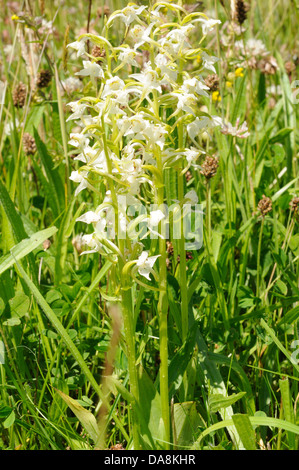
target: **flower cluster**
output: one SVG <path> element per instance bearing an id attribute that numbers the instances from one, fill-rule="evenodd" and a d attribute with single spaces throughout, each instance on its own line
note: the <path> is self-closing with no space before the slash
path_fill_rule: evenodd
<path id="1" fill-rule="evenodd" d="M 140 274 L 148 279 L 157 256 L 149 257 L 142 244 L 137 241 L 138 251 L 131 243 L 124 252 L 117 244 L 118 231 L 132 219 L 117 202 L 120 196 L 128 198 L 130 205 L 142 201 L 160 203 L 159 189 L 163 184 L 163 173 L 166 168 L 175 167 L 185 172 L 192 166 L 198 167 L 197 159 L 206 152 L 200 147 L 200 135 L 221 124 L 221 119 L 199 110 L 205 101 L 210 99 L 209 90 L 202 75 L 206 71 L 216 73 L 215 64 L 218 59 L 199 48 L 193 49 L 190 43 L 190 34 L 196 27 L 202 34 L 201 41 L 220 21 L 208 19 L 204 14 L 196 12 L 190 14 L 180 6 L 162 1 L 151 8 L 129 4 L 126 8 L 112 13 L 106 23 L 102 37 L 85 33 L 68 46 L 83 62 L 83 68 L 76 75 L 90 80 L 95 94 L 69 103 L 71 114 L 68 118 L 76 127 L 76 132 L 71 133 L 69 144 L 75 148 L 75 159 L 84 164 L 71 173 L 71 180 L 77 183 L 76 195 L 87 189 L 98 193 L 102 202 L 98 207 L 82 215 L 78 220 L 93 225 L 93 233 L 82 236 L 90 252 L 99 251 L 124 257 L 125 261 L 131 260 Z M 125 30 L 125 41 L 118 47 L 114 47 L 109 40 L 109 28 L 115 21 L 122 22 Z M 201 54 L 201 68 L 192 75 L 186 72 L 185 64 Z M 108 240 L 107 231 L 112 222 L 111 216 L 116 211 L 120 221 L 113 240 Z M 96 58 L 87 52 L 87 41 L 106 52 Z M 165 216 L 158 212 L 145 217 L 148 221 L 155 220 L 157 227 Z"/>

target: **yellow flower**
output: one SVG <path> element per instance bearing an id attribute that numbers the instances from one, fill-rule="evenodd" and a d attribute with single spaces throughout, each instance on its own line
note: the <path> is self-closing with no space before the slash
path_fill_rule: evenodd
<path id="1" fill-rule="evenodd" d="M 214 91 L 212 94 L 212 98 L 213 102 L 220 102 L 222 98 L 221 97 L 219 91 Z"/>
<path id="2" fill-rule="evenodd" d="M 235 76 L 238 77 L 242 77 L 244 76 L 243 71 L 244 69 L 241 67 L 240 67 L 236 69 L 235 72 Z"/>
<path id="3" fill-rule="evenodd" d="M 198 54 L 196 58 L 196 60 L 197 64 L 201 64 L 202 60 L 201 54 Z"/>
<path id="4" fill-rule="evenodd" d="M 228 88 L 232 88 L 233 84 L 231 81 L 226 81 L 226 87 Z"/>
<path id="5" fill-rule="evenodd" d="M 14 15 L 11 16 L 11 20 L 14 21 L 20 20 L 19 19 L 19 17 L 18 16 L 14 14 Z"/>

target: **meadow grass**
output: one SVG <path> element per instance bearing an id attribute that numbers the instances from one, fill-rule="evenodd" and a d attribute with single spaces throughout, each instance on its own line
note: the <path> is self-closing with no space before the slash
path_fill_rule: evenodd
<path id="1" fill-rule="evenodd" d="M 190 37 L 193 56 L 180 64 L 178 84 L 186 71 L 192 75 L 201 70 L 204 50 L 220 59 L 215 65 L 217 74 L 206 70 L 202 79 L 210 86 L 209 96 L 201 97 L 196 116 L 221 116 L 223 126 L 199 131 L 196 142 L 203 152 L 196 164 L 187 169 L 183 159 L 166 167 L 156 144 L 156 168 L 151 169 L 155 196 L 147 186 L 141 194 L 144 200 L 170 204 L 194 190 L 203 209 L 203 242 L 200 248 L 186 251 L 184 237 L 146 240 L 143 246 L 152 255 L 160 255 L 149 283 L 138 274 L 136 262 L 106 251 L 80 255 L 85 249 L 81 233 L 90 232 L 78 217 L 103 203 L 107 187 L 112 195 L 119 182 L 111 171 L 100 180 L 90 177 L 96 188 L 75 194 L 77 186 L 69 176 L 81 166 L 69 141 L 71 133 L 77 132 L 68 103 L 95 95 L 101 86 L 74 74 L 82 69 L 82 61 L 67 45 L 86 33 L 100 35 L 111 13 L 126 6 L 126 2 L 119 0 L 103 2 L 26 1 L 1 3 L 0 40 L 0 98 L 0 168 L 1 236 L 0 253 L 0 449 L 44 450 L 120 448 L 214 450 L 249 449 L 298 450 L 299 310 L 299 253 L 298 132 L 297 128 L 299 47 L 297 38 L 299 7 L 296 1 L 252 0 L 244 19 L 239 9 L 233 18 L 232 4 L 245 2 L 207 1 L 185 4 L 187 14 L 194 9 L 222 22 L 200 43 L 202 32 L 198 22 Z M 182 119 L 183 111 L 171 117 L 176 108 L 171 101 L 162 109 L 156 89 L 150 94 L 154 106 L 170 126 L 174 149 L 195 146 Z M 103 119 L 99 132 L 108 166 L 110 148 L 117 145 L 116 133 L 111 136 Z M 110 40 L 115 48 L 126 41 L 125 27 L 118 18 L 109 29 Z M 123 255 L 132 247 L 126 239 L 113 248 Z M 104 58 L 96 63 L 113 60 L 101 43 Z M 91 54 L 95 39 L 90 36 L 86 46 Z M 123 68 L 115 73 L 121 78 L 132 72 Z M 134 106 L 146 109 L 144 95 Z M 148 55 L 155 49 L 150 43 Z M 148 7 L 150 2 L 137 2 Z"/>

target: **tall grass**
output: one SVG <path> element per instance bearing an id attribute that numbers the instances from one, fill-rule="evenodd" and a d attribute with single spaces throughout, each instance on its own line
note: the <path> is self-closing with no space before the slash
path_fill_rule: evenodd
<path id="1" fill-rule="evenodd" d="M 94 180 L 96 190 L 75 195 L 76 185 L 68 177 L 79 165 L 68 141 L 77 124 L 67 119 L 71 114 L 68 103 L 97 93 L 88 79 L 70 81 L 82 67 L 80 59 L 66 45 L 88 31 L 99 36 L 106 21 L 97 2 L 81 2 L 35 2 L 27 0 L 20 7 L 21 12 L 1 3 L 0 79 L 5 83 L 5 94 L 0 109 L 1 222 L 0 295 L 0 339 L 5 356 L 0 364 L 0 449 L 109 449 L 118 444 L 127 449 L 298 449 L 298 325 L 299 310 L 298 259 L 299 254 L 298 217 L 298 107 L 294 94 L 298 69 L 298 7 L 295 2 L 254 0 L 242 26 L 232 23 L 230 1 L 204 1 L 198 10 L 223 22 L 200 45 L 201 27 L 189 36 L 193 48 L 201 47 L 221 60 L 215 64 L 219 83 L 201 100 L 195 115 L 221 116 L 226 126 L 199 133 L 197 144 L 213 159 L 213 168 L 205 163 L 205 154 L 187 172 L 182 160 L 174 167 L 164 168 L 159 153 L 156 157 L 158 170 L 153 174 L 157 203 L 181 201 L 188 191 L 194 190 L 204 210 L 202 248 L 186 252 L 184 240 L 146 240 L 146 250 L 161 255 L 154 268 L 161 281 L 148 283 L 112 256 L 99 253 L 83 255 L 82 233 L 87 227 L 76 219 L 101 204 L 108 186 L 112 194 L 118 184 L 112 179 Z M 176 149 L 195 146 L 181 121 L 171 136 Z M 124 24 L 116 20 L 109 32 L 113 47 L 126 41 Z M 202 51 L 180 66 L 195 75 L 202 65 Z M 22 81 L 27 89 L 23 107 L 15 106 L 14 88 Z M 35 85 L 37 76 L 44 68 L 51 72 L 51 82 L 41 89 Z M 36 141 L 32 153 L 24 148 L 23 135 L 28 132 Z M 104 146 L 116 145 L 116 136 L 103 129 Z M 107 2 L 111 12 L 124 7 L 126 2 Z M 261 52 L 251 52 L 250 40 L 260 41 Z M 163 110 L 163 118 L 168 119 L 176 108 Z M 118 246 L 123 254 L 128 249 L 127 240 Z M 167 121 L 171 129 L 176 124 L 173 117 Z M 153 92 L 152 98 L 159 109 L 160 102 Z M 120 78 L 131 71 L 119 69 Z M 147 188 L 141 196 L 146 199 L 151 191 Z M 40 17 L 54 24 L 41 23 Z M 213 73 L 205 71 L 203 80 Z"/>

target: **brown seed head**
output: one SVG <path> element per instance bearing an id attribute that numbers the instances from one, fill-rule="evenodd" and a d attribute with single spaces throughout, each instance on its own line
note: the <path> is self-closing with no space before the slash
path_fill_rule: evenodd
<path id="1" fill-rule="evenodd" d="M 263 196 L 261 200 L 260 200 L 258 204 L 258 208 L 261 213 L 261 214 L 263 217 L 272 210 L 272 200 L 264 195 Z"/>
<path id="2" fill-rule="evenodd" d="M 171 256 L 173 256 L 174 252 L 174 250 L 173 245 L 171 241 L 166 241 L 167 251 L 167 253 Z"/>
<path id="3" fill-rule="evenodd" d="M 24 83 L 20 82 L 14 89 L 12 93 L 13 102 L 15 107 L 19 108 L 23 108 L 25 104 L 26 99 L 27 91 L 26 85 Z"/>
<path id="4" fill-rule="evenodd" d="M 205 80 L 205 85 L 209 87 L 211 91 L 218 91 L 219 89 L 219 78 L 217 74 L 210 74 L 212 75 L 208 75 L 208 76 Z"/>
<path id="5" fill-rule="evenodd" d="M 244 1 L 242 0 L 237 0 L 236 3 L 236 16 L 237 22 L 241 25 L 244 23 L 247 18 L 247 9 Z"/>
<path id="6" fill-rule="evenodd" d="M 258 63 L 258 69 L 264 74 L 270 75 L 274 75 L 276 72 L 278 68 L 278 65 L 276 59 L 272 56 L 269 57 L 261 59 Z"/>
<path id="7" fill-rule="evenodd" d="M 112 445 L 110 448 L 110 450 L 125 450 L 123 446 L 121 445 L 123 444 L 114 444 L 116 445 Z"/>
<path id="8" fill-rule="evenodd" d="M 91 54 L 94 58 L 104 58 L 106 56 L 106 52 L 104 48 L 102 48 L 99 46 L 95 45 L 92 49 Z"/>
<path id="9" fill-rule="evenodd" d="M 110 16 L 111 12 L 111 11 L 108 5 L 104 5 L 104 7 L 99 7 L 97 11 L 97 13 L 100 18 L 104 16 Z"/>
<path id="10" fill-rule="evenodd" d="M 299 197 L 294 197 L 290 203 L 290 207 L 291 211 L 295 212 L 293 213 L 298 213 L 299 205 Z"/>
<path id="11" fill-rule="evenodd" d="M 192 178 L 192 173 L 188 170 L 185 174 L 186 181 L 189 182 Z"/>
<path id="12" fill-rule="evenodd" d="M 36 146 L 35 139 L 28 133 L 24 133 L 23 138 L 23 149 L 25 154 L 28 155 L 32 155 L 36 152 L 37 148 Z"/>
<path id="13" fill-rule="evenodd" d="M 50 70 L 46 69 L 42 70 L 41 70 L 38 75 L 36 80 L 36 84 L 38 88 L 45 88 L 50 84 L 52 76 Z"/>
<path id="14" fill-rule="evenodd" d="M 218 158 L 214 157 L 206 156 L 205 160 L 202 165 L 200 173 L 205 176 L 206 179 L 209 179 L 216 175 L 219 164 Z"/>
<path id="15" fill-rule="evenodd" d="M 285 63 L 285 69 L 288 75 L 290 75 L 296 70 L 296 66 L 294 62 L 293 61 L 289 61 Z"/>

